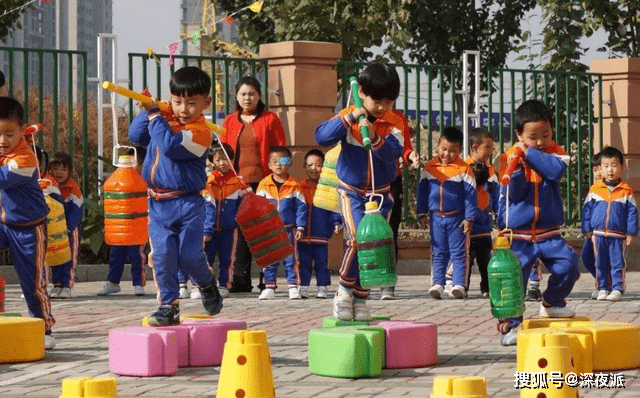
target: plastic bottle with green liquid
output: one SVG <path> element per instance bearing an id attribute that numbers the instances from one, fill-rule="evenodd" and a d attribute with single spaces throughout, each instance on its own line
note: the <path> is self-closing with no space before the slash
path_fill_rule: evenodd
<path id="1" fill-rule="evenodd" d="M 371 201 L 365 204 L 365 215 L 362 219 L 358 227 L 356 236 L 358 248 L 358 259 L 360 275 L 360 283 L 363 288 L 388 287 L 395 286 L 397 282 L 395 250 L 393 232 L 386 220 L 380 213 L 378 203 Z"/>
<path id="2" fill-rule="evenodd" d="M 495 239 L 494 246 L 494 252 L 488 265 L 488 272 L 490 299 L 492 315 L 497 318 L 515 318 L 523 315 L 525 310 L 524 297 L 523 274 L 521 265 L 514 253 L 510 249 L 510 243 L 508 237 L 500 236 Z"/>

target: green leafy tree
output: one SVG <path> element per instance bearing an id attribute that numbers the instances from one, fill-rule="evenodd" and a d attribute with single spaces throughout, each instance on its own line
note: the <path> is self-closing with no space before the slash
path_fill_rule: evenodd
<path id="1" fill-rule="evenodd" d="M 17 10 L 6 14 L 4 13 L 15 9 L 25 4 L 26 0 L 2 0 L 0 3 L 0 15 L 4 15 L 0 19 L 0 41 L 6 38 L 15 29 L 22 29 L 21 23 L 18 20 L 21 14 L 31 7 L 31 6 L 24 7 L 19 10 Z"/>
<path id="2" fill-rule="evenodd" d="M 582 5 L 586 12 L 586 16 L 583 20 L 584 29 L 594 31 L 602 27 L 608 34 L 608 40 L 605 47 L 598 49 L 601 51 L 610 51 L 609 56 L 623 56 L 635 58 L 640 56 L 640 3 L 636 0 L 618 0 L 614 1 L 592 0 L 585 0 Z"/>

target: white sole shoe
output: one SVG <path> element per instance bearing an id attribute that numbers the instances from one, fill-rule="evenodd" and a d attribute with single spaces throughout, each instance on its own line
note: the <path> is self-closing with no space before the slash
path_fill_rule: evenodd
<path id="1" fill-rule="evenodd" d="M 302 297 L 297 287 L 293 287 L 289 288 L 289 299 L 292 300 L 298 300 L 302 299 Z"/>
<path id="2" fill-rule="evenodd" d="M 111 282 L 107 282 L 97 294 L 99 296 L 105 296 L 110 294 L 117 293 L 121 291 L 119 284 L 116 284 Z"/>
<path id="3" fill-rule="evenodd" d="M 137 296 L 143 296 L 145 295 L 145 291 L 143 286 L 137 285 L 138 286 L 134 286 L 134 295 Z"/>
<path id="4" fill-rule="evenodd" d="M 441 299 L 444 292 L 444 287 L 441 285 L 436 284 L 432 286 L 429 290 L 429 296 L 435 299 Z"/>
<path id="5" fill-rule="evenodd" d="M 621 301 L 622 299 L 622 294 L 620 291 L 614 290 L 606 297 L 607 302 L 608 301 L 615 301 L 613 302 Z"/>
<path id="6" fill-rule="evenodd" d="M 597 295 L 596 298 L 596 300 L 601 301 L 606 301 L 609 294 L 610 293 L 606 290 L 600 290 Z"/>
<path id="7" fill-rule="evenodd" d="M 56 344 L 56 341 L 54 336 L 52 335 L 45 335 L 44 338 L 45 343 L 44 343 L 46 351 L 54 348 Z"/>
<path id="8" fill-rule="evenodd" d="M 353 320 L 356 321 L 371 321 L 372 317 L 369 309 L 365 302 L 355 302 L 353 308 Z"/>
<path id="9" fill-rule="evenodd" d="M 465 298 L 466 294 L 466 292 L 463 286 L 459 285 L 457 285 L 452 288 L 451 293 L 452 296 L 457 299 L 461 299 Z"/>
<path id="10" fill-rule="evenodd" d="M 353 296 L 348 293 L 338 289 L 334 298 L 333 303 L 333 316 L 340 320 L 346 321 L 350 321 L 354 319 L 353 302 Z"/>
<path id="11" fill-rule="evenodd" d="M 271 300 L 275 298 L 275 290 L 273 289 L 267 288 L 262 291 L 259 296 L 259 300 Z"/>
<path id="12" fill-rule="evenodd" d="M 553 318 L 571 318 L 575 317 L 575 312 L 567 307 L 546 307 L 541 304 L 539 314 L 540 317 Z"/>
<path id="13" fill-rule="evenodd" d="M 324 299 L 328 298 L 328 290 L 326 286 L 318 286 L 318 290 L 315 298 Z"/>

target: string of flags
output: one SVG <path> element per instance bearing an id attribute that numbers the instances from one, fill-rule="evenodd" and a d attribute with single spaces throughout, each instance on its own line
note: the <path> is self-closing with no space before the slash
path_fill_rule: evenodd
<path id="1" fill-rule="evenodd" d="M 5 11 L 0 17 L 1 18 L 7 15 L 16 11 L 18 11 L 26 7 L 30 4 L 38 0 L 31 0 L 26 3 L 13 9 Z M 42 3 L 46 3 L 52 1 L 50 0 L 42 0 Z"/>

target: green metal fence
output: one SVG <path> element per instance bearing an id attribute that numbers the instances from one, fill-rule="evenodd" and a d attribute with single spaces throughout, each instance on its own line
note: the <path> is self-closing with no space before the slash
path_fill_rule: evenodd
<path id="1" fill-rule="evenodd" d="M 129 89 L 141 92 L 144 88 L 149 87 L 153 94 L 158 97 L 168 91 L 169 78 L 174 71 L 184 66 L 196 66 L 208 72 L 212 79 L 212 102 L 210 111 L 214 123 L 218 119 L 223 119 L 226 114 L 232 113 L 235 109 L 235 84 L 240 77 L 249 73 L 257 77 L 262 85 L 262 99 L 268 107 L 268 85 L 267 60 L 240 58 L 174 55 L 174 64 L 168 67 L 164 66 L 166 62 L 156 62 L 145 53 L 128 53 L 129 63 Z M 129 103 L 129 117 L 131 121 L 134 114 L 134 103 L 132 99 Z M 139 67 L 142 73 L 140 80 L 135 81 L 134 69 Z M 170 58 L 165 54 L 155 54 L 160 60 Z"/>
<path id="2" fill-rule="evenodd" d="M 512 116 L 506 127 L 504 122 L 494 126 L 492 118 L 489 118 L 489 131 L 496 130 L 501 154 L 504 150 L 504 144 L 516 141 L 515 127 L 513 118 L 518 105 L 529 99 L 538 99 L 545 103 L 553 112 L 554 140 L 560 144 L 571 157 L 571 161 L 561 185 L 565 201 L 565 221 L 567 225 L 577 223 L 580 219 L 582 203 L 587 190 L 593 182 L 593 178 L 590 160 L 594 153 L 602 149 L 603 126 L 595 115 L 602 115 L 602 75 L 591 73 L 505 69 L 490 69 L 487 78 L 488 87 L 492 87 L 488 102 L 488 110 L 490 114 L 497 111 L 500 121 L 504 121 L 504 115 L 508 113 Z M 597 132 L 599 140 L 593 140 Z"/>
<path id="3" fill-rule="evenodd" d="M 414 148 L 421 155 L 421 159 L 431 159 L 434 152 L 434 133 L 440 132 L 447 126 L 457 124 L 456 101 L 455 91 L 457 69 L 453 66 L 426 65 L 412 64 L 388 64 L 396 68 L 401 80 L 401 86 L 400 95 L 394 106 L 403 112 L 415 133 Z M 404 222 L 412 223 L 416 221 L 412 197 L 416 199 L 419 186 L 419 171 L 410 172 L 403 164 L 404 197 L 408 199 L 403 201 L 403 218 Z M 350 76 L 359 76 L 361 70 L 372 64 L 367 62 L 352 62 L 342 61 L 337 64 L 337 69 L 341 93 L 341 103 L 343 108 L 347 106 L 349 93 L 348 81 Z"/>

